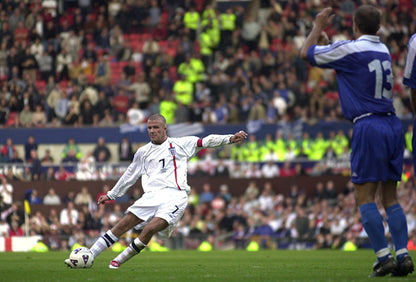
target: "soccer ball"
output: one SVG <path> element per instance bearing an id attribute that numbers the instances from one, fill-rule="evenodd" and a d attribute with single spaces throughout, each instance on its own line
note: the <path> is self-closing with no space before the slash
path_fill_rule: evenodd
<path id="1" fill-rule="evenodd" d="M 88 248 L 84 247 L 80 247 L 72 251 L 69 257 L 70 260 L 76 268 L 91 268 L 93 264 L 94 261 L 94 257 L 92 253 Z"/>

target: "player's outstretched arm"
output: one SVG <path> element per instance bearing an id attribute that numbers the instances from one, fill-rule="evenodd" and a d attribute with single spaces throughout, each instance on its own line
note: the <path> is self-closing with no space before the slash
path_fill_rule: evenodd
<path id="1" fill-rule="evenodd" d="M 198 140 L 198 144 L 197 145 L 198 147 L 213 148 L 229 144 L 235 143 L 240 144 L 246 137 L 247 139 L 247 133 L 243 131 L 236 132 L 238 133 L 227 135 L 222 135 L 212 134 Z"/>

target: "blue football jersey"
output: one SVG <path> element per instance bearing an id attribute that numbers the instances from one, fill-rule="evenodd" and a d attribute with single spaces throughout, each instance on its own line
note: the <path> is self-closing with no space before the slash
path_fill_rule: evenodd
<path id="1" fill-rule="evenodd" d="M 324 68 L 331 68 L 336 71 L 340 102 L 344 117 L 350 120 L 369 113 L 380 114 L 394 113 L 392 97 L 393 77 L 391 57 L 388 49 L 380 40 L 378 36 L 364 35 L 355 40 L 341 41 L 328 45 L 313 45 L 308 49 L 307 58 L 312 65 Z"/>
<path id="2" fill-rule="evenodd" d="M 416 55 L 416 34 L 413 34 L 408 43 L 408 50 L 405 69 L 404 72 L 403 84 L 407 85 L 411 88 L 416 89 L 416 59 L 415 61 Z"/>

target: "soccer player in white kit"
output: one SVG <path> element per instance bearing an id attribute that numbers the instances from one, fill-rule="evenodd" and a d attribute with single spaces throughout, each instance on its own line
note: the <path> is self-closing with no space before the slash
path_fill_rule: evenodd
<path id="1" fill-rule="evenodd" d="M 219 135 L 211 134 L 204 138 L 193 136 L 173 138 L 167 136 L 167 129 L 166 120 L 161 114 L 156 114 L 149 117 L 147 124 L 148 132 L 151 142 L 138 149 L 132 162 L 113 188 L 105 195 L 99 197 L 98 204 L 104 204 L 107 200 L 112 200 L 125 194 L 130 187 L 141 177 L 144 194 L 133 204 L 127 210 L 126 214 L 113 228 L 109 230 L 94 243 L 90 250 L 95 257 L 112 245 L 126 232 L 136 226 L 143 229 L 139 236 L 121 253 L 110 263 L 109 268 L 118 269 L 120 265 L 141 251 L 149 242 L 154 234 L 161 232 L 170 236 L 184 212 L 187 205 L 190 187 L 187 183 L 187 161 L 201 148 L 212 148 L 234 143 L 240 143 L 247 137 L 247 133 L 240 131 L 232 135 Z M 73 268 L 71 260 L 66 259 L 64 263 Z"/>

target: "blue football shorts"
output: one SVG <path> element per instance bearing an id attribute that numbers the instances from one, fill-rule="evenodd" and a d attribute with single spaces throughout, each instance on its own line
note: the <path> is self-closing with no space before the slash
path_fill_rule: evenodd
<path id="1" fill-rule="evenodd" d="M 371 182 L 385 181 L 389 180 L 400 181 L 402 176 L 404 145 L 404 135 L 401 122 L 395 115 L 372 115 L 358 120 L 354 126 L 351 147 L 351 179 L 353 183 L 361 184 Z"/>

